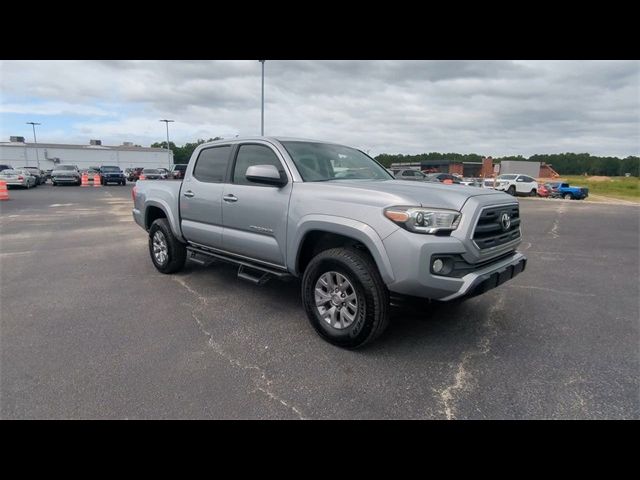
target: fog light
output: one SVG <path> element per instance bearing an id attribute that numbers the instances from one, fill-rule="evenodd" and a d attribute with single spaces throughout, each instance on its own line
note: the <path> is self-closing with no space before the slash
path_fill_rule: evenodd
<path id="1" fill-rule="evenodd" d="M 432 265 L 432 269 L 434 273 L 439 273 L 443 270 L 444 266 L 444 262 L 440 259 L 436 259 L 433 263 Z"/>

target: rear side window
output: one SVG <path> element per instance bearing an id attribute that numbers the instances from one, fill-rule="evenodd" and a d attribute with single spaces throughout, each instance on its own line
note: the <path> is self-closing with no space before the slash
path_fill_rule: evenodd
<path id="1" fill-rule="evenodd" d="M 222 183 L 225 179 L 231 147 L 229 146 L 222 146 L 204 149 L 200 152 L 193 172 L 193 176 L 200 181 L 212 183 Z"/>
<path id="2" fill-rule="evenodd" d="M 246 172 L 249 167 L 255 165 L 272 165 L 277 168 L 282 179 L 286 177 L 283 167 L 280 161 L 273 151 L 268 147 L 260 145 L 249 145 L 240 145 L 237 156 L 233 176 L 233 183 L 244 185 L 258 185 L 246 179 Z"/>

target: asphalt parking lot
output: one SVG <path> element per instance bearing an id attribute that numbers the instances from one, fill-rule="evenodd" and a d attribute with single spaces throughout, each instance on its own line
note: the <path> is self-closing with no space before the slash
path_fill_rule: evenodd
<path id="1" fill-rule="evenodd" d="M 521 200 L 524 237 L 522 249 L 529 257 L 528 269 L 516 279 L 484 295 L 458 304 L 441 304 L 394 311 L 392 325 L 378 341 L 364 350 L 346 351 L 327 344 L 309 326 L 300 303 L 298 282 L 272 281 L 261 287 L 239 280 L 233 267 L 219 262 L 208 268 L 189 263 L 185 271 L 171 277 L 156 272 L 148 256 L 146 234 L 131 220 L 131 185 L 96 188 L 54 187 L 48 184 L 28 191 L 10 190 L 11 201 L 0 203 L 0 417 L 5 418 L 98 418 L 421 419 L 597 419 L 640 418 L 639 249 L 639 207 L 556 200 Z"/>

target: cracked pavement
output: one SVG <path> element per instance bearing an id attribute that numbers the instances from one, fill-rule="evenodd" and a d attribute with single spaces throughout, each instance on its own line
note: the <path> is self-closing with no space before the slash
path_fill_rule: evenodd
<path id="1" fill-rule="evenodd" d="M 0 414 L 2 418 L 130 418 L 299 419 L 640 418 L 638 269 L 639 265 L 639 207 L 578 202 L 520 200 L 525 232 L 522 249 L 530 259 L 526 272 L 496 290 L 462 303 L 423 305 L 393 310 L 392 326 L 371 347 L 356 351 L 341 350 L 322 341 L 308 324 L 299 300 L 299 283 L 273 280 L 261 287 L 239 280 L 232 265 L 217 262 L 206 268 L 189 263 L 184 271 L 171 277 L 157 273 L 148 257 L 146 235 L 131 219 L 130 186 L 86 189 L 45 185 L 29 191 L 10 190 L 12 200 L 0 204 Z"/>

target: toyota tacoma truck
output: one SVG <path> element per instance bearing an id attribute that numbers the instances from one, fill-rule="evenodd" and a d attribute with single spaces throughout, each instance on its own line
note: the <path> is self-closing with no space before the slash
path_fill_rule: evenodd
<path id="1" fill-rule="evenodd" d="M 442 301 L 467 298 L 498 286 L 524 271 L 527 258 L 516 250 L 522 239 L 518 200 L 506 193 L 480 188 L 396 180 L 384 167 L 360 150 L 332 143 L 286 138 L 259 137 L 216 141 L 198 146 L 191 156 L 182 182 L 138 181 L 132 191 L 134 203 L 132 214 L 137 224 L 148 232 L 148 249 L 155 268 L 166 275 L 181 270 L 188 258 L 204 266 L 221 259 L 238 266 L 238 277 L 260 284 L 270 278 L 301 278 L 302 302 L 311 325 L 326 341 L 345 348 L 357 348 L 370 342 L 380 335 L 389 322 L 390 298 L 425 298 Z"/>

